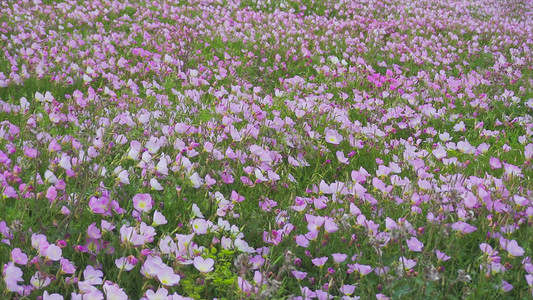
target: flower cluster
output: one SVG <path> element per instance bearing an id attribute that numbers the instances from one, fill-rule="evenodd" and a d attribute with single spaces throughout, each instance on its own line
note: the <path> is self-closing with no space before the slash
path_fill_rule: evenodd
<path id="1" fill-rule="evenodd" d="M 316 1 L 210 1 L 74 1 L 18 0 L 0 2 L 0 299 L 183 299 L 232 298 L 284 299 L 509 298 L 523 299 L 533 296 L 533 79 L 533 3 L 529 1 Z"/>

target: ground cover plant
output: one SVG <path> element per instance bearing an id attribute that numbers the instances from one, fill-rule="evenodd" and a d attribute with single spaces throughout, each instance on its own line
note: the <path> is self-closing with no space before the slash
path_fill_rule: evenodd
<path id="1" fill-rule="evenodd" d="M 332 1 L 192 0 L 188 1 L 0 0 L 0 299 L 360 299 L 531 299 L 533 294 L 533 75 L 533 1 L 350 0 Z"/>

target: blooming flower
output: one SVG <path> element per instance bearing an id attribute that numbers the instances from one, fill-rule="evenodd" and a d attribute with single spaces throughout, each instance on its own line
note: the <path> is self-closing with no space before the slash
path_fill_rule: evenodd
<path id="1" fill-rule="evenodd" d="M 326 129 L 325 132 L 325 136 L 326 142 L 336 145 L 340 144 L 343 140 L 344 139 L 342 135 L 339 134 L 336 130 L 332 129 Z"/>
<path id="2" fill-rule="evenodd" d="M 436 255 L 438 259 L 438 260 L 442 261 L 446 261 L 452 258 L 449 256 L 437 249 L 436 251 Z"/>
<path id="3" fill-rule="evenodd" d="M 307 276 L 307 272 L 303 272 L 295 270 L 291 271 L 292 275 L 298 280 L 302 280 L 303 279 Z"/>
<path id="4" fill-rule="evenodd" d="M 122 257 L 115 260 L 115 264 L 117 268 L 125 271 L 129 271 L 133 269 L 135 266 L 135 265 L 132 260 L 127 257 Z"/>
<path id="5" fill-rule="evenodd" d="M 103 282 L 102 278 L 104 274 L 103 275 L 103 271 L 97 270 L 93 267 L 94 266 L 88 265 L 83 272 L 84 282 L 89 284 L 92 285 L 101 285 Z"/>
<path id="6" fill-rule="evenodd" d="M 419 241 L 416 237 L 411 237 L 407 242 L 408 248 L 412 251 L 417 252 L 421 252 L 424 245 L 423 243 Z"/>
<path id="7" fill-rule="evenodd" d="M 11 259 L 17 264 L 21 265 L 25 265 L 28 263 L 28 259 L 27 255 L 23 252 L 22 252 L 20 248 L 14 248 L 11 252 Z"/>
<path id="8" fill-rule="evenodd" d="M 173 286 L 178 284 L 180 280 L 180 276 L 174 273 L 173 269 L 170 267 L 166 266 L 162 266 L 162 267 L 156 275 L 158 280 L 165 286 Z"/>
<path id="9" fill-rule="evenodd" d="M 118 284 L 110 282 L 111 281 L 106 281 L 103 285 L 103 290 L 106 295 L 107 299 L 125 300 L 129 299 L 128 296 L 124 291 Z"/>
<path id="10" fill-rule="evenodd" d="M 53 261 L 57 261 L 61 259 L 62 255 L 62 249 L 59 247 L 53 244 L 50 244 L 46 249 L 45 251 L 46 255 L 45 253 L 46 258 L 47 258 Z"/>
<path id="11" fill-rule="evenodd" d="M 154 226 L 167 224 L 167 221 L 164 215 L 158 211 L 156 210 L 154 213 L 153 219 L 153 223 L 152 225 Z"/>
<path id="12" fill-rule="evenodd" d="M 136 210 L 140 212 L 148 212 L 152 209 L 153 203 L 152 198 L 150 194 L 136 194 L 133 198 L 133 205 Z"/>
<path id="13" fill-rule="evenodd" d="M 168 290 L 164 288 L 159 288 L 156 293 L 150 289 L 146 291 L 145 295 L 148 299 L 149 300 L 166 300 L 169 298 L 168 294 Z"/>
<path id="14" fill-rule="evenodd" d="M 193 263 L 196 269 L 202 273 L 207 273 L 213 271 L 214 260 L 210 258 L 205 259 L 199 256 L 198 256 L 194 258 Z"/>
<path id="15" fill-rule="evenodd" d="M 320 258 L 315 258 L 311 260 L 314 265 L 320 267 L 325 266 L 323 265 L 327 262 L 328 258 L 329 257 L 318 257 Z"/>
<path id="16" fill-rule="evenodd" d="M 192 224 L 193 232 L 200 235 L 202 234 L 206 234 L 209 227 L 209 223 L 204 219 L 196 219 L 192 221 Z"/>
<path id="17" fill-rule="evenodd" d="M 50 294 L 49 295 L 48 291 L 44 291 L 43 296 L 43 300 L 61 300 L 65 299 L 61 295 L 56 293 Z"/>
<path id="18" fill-rule="evenodd" d="M 347 258 L 348 256 L 347 254 L 339 253 L 333 253 L 332 256 L 335 263 L 340 263 L 344 262 Z"/>

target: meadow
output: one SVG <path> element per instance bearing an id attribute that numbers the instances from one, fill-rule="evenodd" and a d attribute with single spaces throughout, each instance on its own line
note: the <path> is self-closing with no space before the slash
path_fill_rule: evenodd
<path id="1" fill-rule="evenodd" d="M 0 0 L 0 299 L 533 299 L 533 1 L 445 0 L 157 0 Z"/>

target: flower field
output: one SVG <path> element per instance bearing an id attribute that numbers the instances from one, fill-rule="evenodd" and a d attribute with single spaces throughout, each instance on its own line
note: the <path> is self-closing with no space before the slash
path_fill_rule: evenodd
<path id="1" fill-rule="evenodd" d="M 0 0 L 0 299 L 531 299 L 533 292 L 533 1 L 353 0 L 163 0 L 159 1 L 99 0 Z"/>

